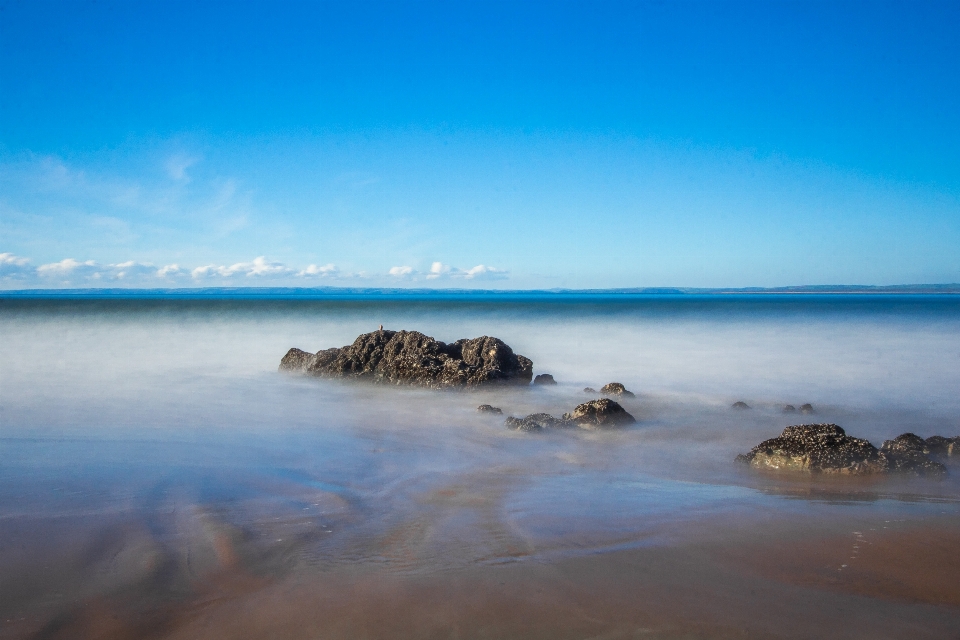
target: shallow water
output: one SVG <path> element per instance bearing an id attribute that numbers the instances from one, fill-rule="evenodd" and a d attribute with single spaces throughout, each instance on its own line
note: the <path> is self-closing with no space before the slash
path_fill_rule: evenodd
<path id="1" fill-rule="evenodd" d="M 792 423 L 833 422 L 877 445 L 905 431 L 953 436 L 960 432 L 960 298 L 909 296 L 649 296 L 645 297 L 469 296 L 419 299 L 407 296 L 381 299 L 261 300 L 0 300 L 0 541 L 0 618 L 9 637 L 97 637 L 77 621 L 77 612 L 133 592 L 141 594 L 137 611 L 153 611 L 195 598 L 207 580 L 239 567 L 265 584 L 361 571 L 391 579 L 450 575 L 500 566 L 559 566 L 588 556 L 734 540 L 729 523 L 790 523 L 796 533 L 845 532 L 848 523 L 935 523 L 960 517 L 960 468 L 943 481 L 906 478 L 847 480 L 763 476 L 738 468 L 731 459 Z M 417 329 L 444 341 L 494 334 L 534 361 L 535 373 L 549 372 L 560 382 L 556 387 L 462 392 L 373 387 L 278 374 L 279 359 L 292 345 L 311 351 L 345 344 L 379 326 Z M 476 414 L 476 405 L 490 402 L 513 416 L 542 411 L 558 415 L 590 397 L 581 389 L 617 380 L 638 394 L 622 403 L 640 422 L 615 433 L 568 430 L 530 435 L 506 430 L 501 418 Z M 811 402 L 814 416 L 783 415 L 781 405 Z M 750 412 L 729 409 L 737 399 L 752 405 Z M 151 627 L 160 637 L 183 628 Z"/>

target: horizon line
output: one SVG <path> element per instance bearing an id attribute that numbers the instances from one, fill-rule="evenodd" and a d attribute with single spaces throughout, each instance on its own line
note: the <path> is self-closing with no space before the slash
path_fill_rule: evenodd
<path id="1" fill-rule="evenodd" d="M 558 295 L 640 295 L 825 294 L 960 294 L 960 283 L 940 284 L 856 285 L 796 285 L 776 287 L 624 287 L 575 289 L 567 288 L 533 289 L 502 289 L 367 287 L 344 287 L 330 286 L 308 287 L 186 287 L 178 288 L 110 287 L 42 288 L 0 290 L 0 298 L 75 298 L 105 296 L 134 298 L 193 297 L 213 296 L 220 297 L 247 297 L 260 296 L 279 297 L 391 295 Z"/>

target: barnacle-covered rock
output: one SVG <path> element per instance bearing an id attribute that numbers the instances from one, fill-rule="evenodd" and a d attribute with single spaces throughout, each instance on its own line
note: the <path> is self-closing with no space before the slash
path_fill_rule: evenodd
<path id="1" fill-rule="evenodd" d="M 749 452 L 738 456 L 737 461 L 759 469 L 776 470 L 788 470 L 812 473 L 828 473 L 860 475 L 886 471 L 886 461 L 868 440 L 847 436 L 842 428 L 834 424 L 789 425 L 780 436 L 760 443 Z"/>
<path id="2" fill-rule="evenodd" d="M 604 428 L 617 427 L 635 423 L 636 419 L 616 402 L 608 398 L 604 398 L 583 403 L 577 406 L 572 413 L 564 414 L 563 419 L 584 428 Z"/>
<path id="3" fill-rule="evenodd" d="M 406 384 L 437 388 L 498 384 L 525 385 L 531 382 L 533 364 L 531 360 L 518 354 L 500 339 L 486 336 L 472 339 L 462 339 L 450 344 L 443 343 L 416 331 L 381 330 L 358 336 L 352 345 L 322 350 L 313 355 L 298 349 L 292 349 L 281 359 L 280 371 L 299 372 L 313 376 L 354 379 L 383 384 Z"/>
<path id="4" fill-rule="evenodd" d="M 940 476 L 946 473 L 946 468 L 941 464 L 930 459 L 926 455 L 929 451 L 924 440 L 913 434 L 904 434 L 893 440 L 884 442 L 880 450 L 866 440 L 849 436 L 836 424 L 807 424 L 787 427 L 779 437 L 764 441 L 747 453 L 737 456 L 737 461 L 759 469 L 831 474 L 863 475 L 889 472 L 910 473 L 918 475 Z"/>

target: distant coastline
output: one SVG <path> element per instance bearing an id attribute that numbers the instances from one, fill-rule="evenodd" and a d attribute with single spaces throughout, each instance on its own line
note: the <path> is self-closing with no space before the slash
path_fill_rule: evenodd
<path id="1" fill-rule="evenodd" d="M 519 290 L 497 289 L 411 288 L 297 287 L 216 287 L 194 288 L 85 288 L 0 290 L 0 298 L 274 298 L 306 299 L 313 298 L 446 297 L 474 297 L 495 296 L 499 297 L 602 296 L 675 296 L 739 295 L 960 295 L 960 284 L 874 285 L 811 285 L 765 288 L 761 287 L 727 288 L 651 287 L 594 289 L 537 289 Z"/>

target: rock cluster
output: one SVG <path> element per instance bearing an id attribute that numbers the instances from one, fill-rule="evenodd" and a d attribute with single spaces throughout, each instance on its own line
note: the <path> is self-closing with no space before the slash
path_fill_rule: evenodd
<path id="1" fill-rule="evenodd" d="M 904 434 L 892 441 L 886 441 L 879 450 L 867 440 L 848 436 L 841 427 L 834 424 L 808 424 L 787 427 L 779 437 L 764 441 L 755 447 L 748 453 L 737 456 L 737 461 L 759 469 L 800 471 L 810 473 L 861 475 L 890 472 L 905 472 L 921 475 L 941 476 L 947 471 L 943 465 L 928 458 L 924 448 L 925 441 L 912 434 Z"/>
<path id="2" fill-rule="evenodd" d="M 611 428 L 632 424 L 636 422 L 635 418 L 614 401 L 607 398 L 603 398 L 580 404 L 570 413 L 566 413 L 559 419 L 545 413 L 532 414 L 522 418 L 508 417 L 505 422 L 505 426 L 514 430 L 527 431 L 538 431 L 550 428 L 581 427 L 586 429 Z"/>
<path id="3" fill-rule="evenodd" d="M 472 339 L 462 339 L 450 344 L 443 343 L 416 331 L 394 331 L 382 330 L 361 335 L 351 345 L 323 350 L 313 354 L 297 349 L 290 349 L 281 361 L 279 369 L 322 377 L 349 378 L 384 384 L 407 384 L 436 388 L 499 384 L 530 384 L 533 365 L 531 360 L 514 352 L 507 344 L 497 338 L 485 336 Z"/>

